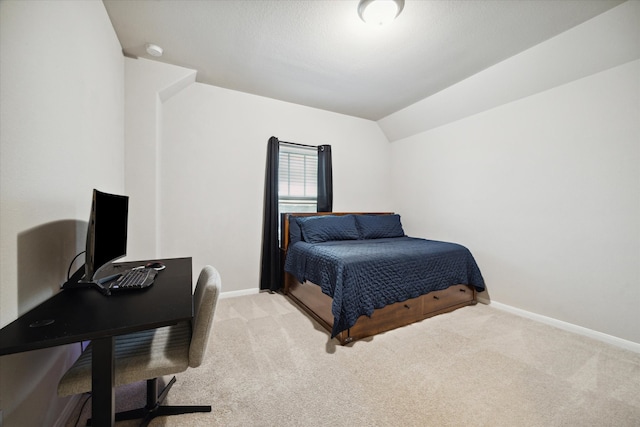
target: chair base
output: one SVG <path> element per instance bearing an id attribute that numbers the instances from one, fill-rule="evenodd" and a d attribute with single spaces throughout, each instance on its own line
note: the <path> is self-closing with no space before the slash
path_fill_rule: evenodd
<path id="1" fill-rule="evenodd" d="M 176 406 L 162 405 L 170 389 L 176 381 L 175 375 L 165 387 L 159 395 L 158 392 L 158 378 L 151 379 L 147 380 L 147 402 L 145 407 L 121 412 L 115 414 L 115 421 L 120 421 L 136 419 L 142 419 L 140 426 L 145 427 L 156 417 L 201 412 L 211 412 L 212 408 L 208 405 L 202 406 Z M 87 426 L 91 426 L 91 418 L 87 422 Z"/>

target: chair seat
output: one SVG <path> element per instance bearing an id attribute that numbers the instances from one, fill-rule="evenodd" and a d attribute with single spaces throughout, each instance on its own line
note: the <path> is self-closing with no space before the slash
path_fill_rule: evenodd
<path id="1" fill-rule="evenodd" d="M 138 332 L 115 337 L 114 351 L 115 355 L 115 382 L 116 386 L 177 373 L 184 371 L 189 367 L 189 346 L 191 339 L 191 322 L 183 322 L 176 325 Z M 91 390 L 91 373 L 92 345 L 90 344 L 70 369 L 63 376 L 58 385 L 58 396 L 65 396 L 87 392 Z"/>

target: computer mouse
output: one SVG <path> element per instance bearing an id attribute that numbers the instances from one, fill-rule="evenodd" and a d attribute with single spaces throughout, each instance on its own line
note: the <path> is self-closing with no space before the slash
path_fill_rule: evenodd
<path id="1" fill-rule="evenodd" d="M 152 262 L 145 265 L 146 268 L 152 268 L 158 271 L 165 269 L 166 266 L 163 263 L 159 262 Z"/>

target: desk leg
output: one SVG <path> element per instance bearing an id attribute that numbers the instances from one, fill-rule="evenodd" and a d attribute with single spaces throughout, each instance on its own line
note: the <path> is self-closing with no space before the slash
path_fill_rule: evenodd
<path id="1" fill-rule="evenodd" d="M 106 337 L 108 338 L 94 339 L 92 342 L 93 347 L 92 362 L 92 425 L 100 427 L 103 426 L 113 426 L 115 421 L 114 412 L 115 401 L 114 384 L 115 375 L 114 372 L 114 337 Z"/>

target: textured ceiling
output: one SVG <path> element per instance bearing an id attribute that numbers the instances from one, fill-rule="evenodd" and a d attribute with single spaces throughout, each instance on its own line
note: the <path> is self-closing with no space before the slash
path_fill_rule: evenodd
<path id="1" fill-rule="evenodd" d="M 381 119 L 516 54 L 567 30 L 623 2 L 612 0 L 486 0 L 455 1 L 407 0 L 400 16 L 388 27 L 374 27 L 364 24 L 357 15 L 358 0 L 103 0 L 125 54 L 152 59 L 197 70 L 198 82 L 373 120 Z M 155 59 L 143 51 L 146 43 L 156 43 L 164 49 L 164 56 Z"/>

